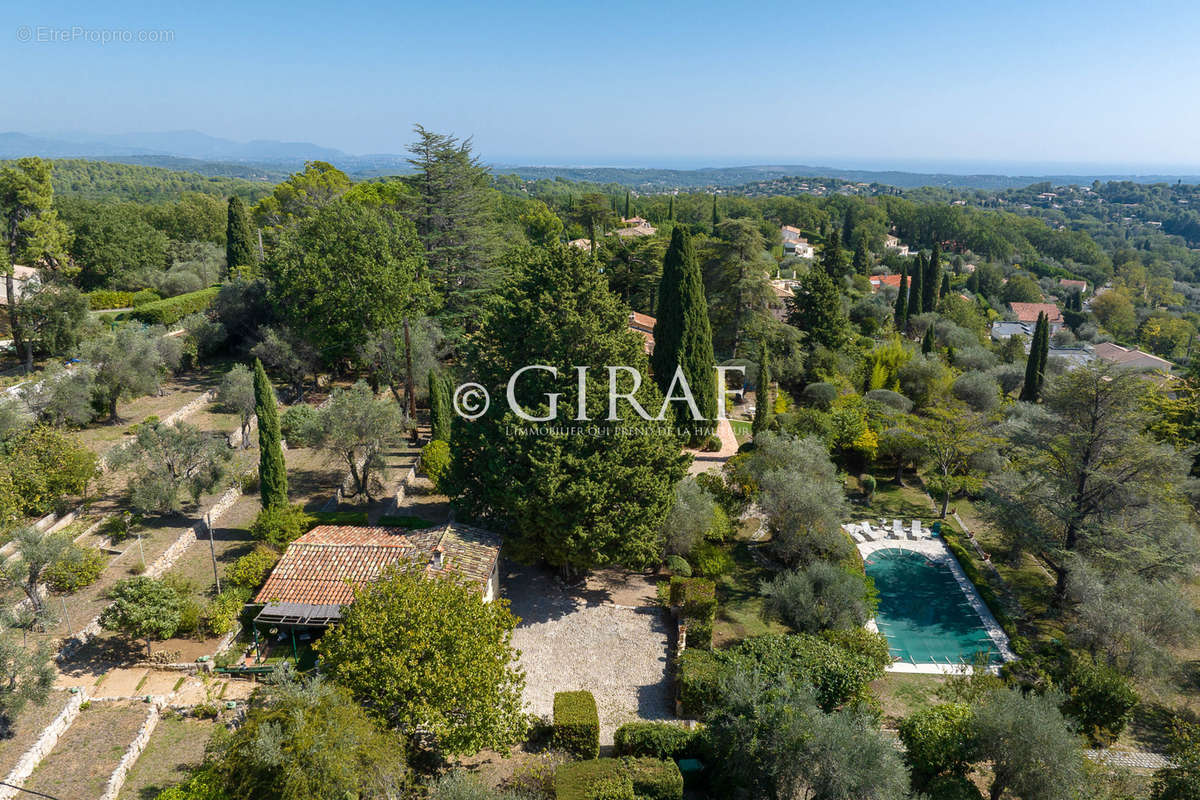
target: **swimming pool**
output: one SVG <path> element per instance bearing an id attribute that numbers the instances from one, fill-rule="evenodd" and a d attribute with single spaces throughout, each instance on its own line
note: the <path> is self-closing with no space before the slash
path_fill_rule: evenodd
<path id="1" fill-rule="evenodd" d="M 887 637 L 893 657 L 899 659 L 898 665 L 939 665 L 946 667 L 971 662 L 977 652 L 987 653 L 991 665 L 1003 664 L 1003 657 L 984 625 L 983 619 L 970 602 L 945 559 L 954 557 L 947 552 L 942 558 L 907 549 L 881 548 L 865 554 L 866 572 L 874 580 L 879 593 L 879 605 L 876 616 L 877 628 Z"/>

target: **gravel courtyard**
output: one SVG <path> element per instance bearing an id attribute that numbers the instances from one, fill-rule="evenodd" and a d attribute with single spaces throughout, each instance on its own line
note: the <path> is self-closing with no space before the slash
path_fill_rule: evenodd
<path id="1" fill-rule="evenodd" d="M 514 645 L 521 650 L 521 663 L 526 672 L 525 703 L 533 713 L 550 718 L 556 691 L 587 689 L 594 693 L 599 711 L 602 744 L 611 744 L 614 730 L 626 721 L 673 719 L 668 670 L 669 622 L 666 610 L 652 605 L 614 606 L 630 593 L 615 594 L 596 580 L 576 590 L 566 590 L 547 571 L 505 563 L 501 586 L 520 622 L 514 634 Z"/>

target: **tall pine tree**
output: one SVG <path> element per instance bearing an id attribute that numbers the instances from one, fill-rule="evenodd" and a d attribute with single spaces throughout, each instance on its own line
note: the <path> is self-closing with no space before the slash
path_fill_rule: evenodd
<path id="1" fill-rule="evenodd" d="M 934 311 L 936 306 L 937 295 L 941 282 L 940 249 L 935 243 L 930 258 L 926 261 L 922 284 L 922 313 L 928 313 Z"/>
<path id="2" fill-rule="evenodd" d="M 430 369 L 428 376 L 430 417 L 431 425 L 431 439 L 449 442 L 451 433 L 451 402 L 447 380 L 434 369 Z"/>
<path id="3" fill-rule="evenodd" d="M 255 358 L 254 374 L 255 409 L 258 421 L 260 455 L 259 476 L 261 505 L 265 509 L 285 507 L 288 502 L 288 487 L 285 461 L 282 451 L 280 425 L 275 394 L 260 360 Z"/>
<path id="4" fill-rule="evenodd" d="M 765 340 L 760 346 L 759 369 L 756 397 L 756 406 L 752 426 L 752 433 L 756 436 L 767 427 L 770 417 L 771 409 L 770 386 L 771 378 L 767 346 Z"/>
<path id="5" fill-rule="evenodd" d="M 226 255 L 227 269 L 231 275 L 236 267 L 252 267 L 257 263 L 252 238 L 252 231 L 245 205 L 239 196 L 234 195 L 229 198 L 227 209 L 227 232 Z"/>
<path id="6" fill-rule="evenodd" d="M 703 420 L 716 420 L 717 404 L 712 337 L 702 276 L 691 240 L 680 226 L 672 231 L 671 242 L 665 254 L 656 307 L 658 315 L 654 332 L 655 347 L 650 361 L 656 382 L 665 396 L 675 375 L 677 366 L 681 366 Z M 678 427 L 707 427 L 691 419 L 691 411 L 685 401 L 675 401 L 673 405 Z M 680 394 L 678 386 L 673 394 Z"/>
<path id="7" fill-rule="evenodd" d="M 908 313 L 908 296 L 909 292 L 907 270 L 907 264 L 902 267 L 898 293 L 895 306 L 894 320 L 894 324 L 897 331 L 902 333 L 907 329 Z"/>
<path id="8" fill-rule="evenodd" d="M 1048 356 L 1049 338 L 1047 317 L 1044 312 L 1039 315 L 1035 328 L 1027 361 L 1025 378 L 1020 395 L 1020 400 L 1033 403 L 1037 402 L 1040 397 L 1043 384 L 1045 367 Z"/>

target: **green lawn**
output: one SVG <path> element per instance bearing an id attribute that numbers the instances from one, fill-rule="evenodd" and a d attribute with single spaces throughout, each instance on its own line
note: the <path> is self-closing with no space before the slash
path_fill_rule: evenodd
<path id="1" fill-rule="evenodd" d="M 944 676 L 896 673 L 889 673 L 882 678 L 872 683 L 871 687 L 880 700 L 884 718 L 884 727 L 895 727 L 904 717 L 940 702 L 936 694 L 945 681 Z"/>
<path id="2" fill-rule="evenodd" d="M 759 585 L 762 580 L 770 578 L 773 573 L 757 564 L 752 558 L 744 541 L 737 541 L 732 544 L 731 553 L 734 559 L 734 568 L 726 575 L 717 580 L 718 611 L 713 634 L 714 647 L 724 647 L 748 637 L 772 633 L 787 633 L 789 628 L 777 622 L 764 620 L 762 614 L 763 599 L 759 594 Z"/>

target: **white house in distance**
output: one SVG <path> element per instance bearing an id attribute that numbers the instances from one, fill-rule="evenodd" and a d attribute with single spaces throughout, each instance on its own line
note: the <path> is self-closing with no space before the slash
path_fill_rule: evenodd
<path id="1" fill-rule="evenodd" d="M 20 299 L 24 292 L 25 288 L 30 281 L 38 276 L 39 270 L 31 267 L 20 265 L 13 265 L 14 287 L 15 298 Z M 0 287 L 0 305 L 7 305 L 7 293 Z"/>
<path id="2" fill-rule="evenodd" d="M 909 257 L 912 253 L 909 247 L 901 242 L 897 236 L 889 234 L 885 238 L 885 247 L 903 257 Z"/>
<path id="3" fill-rule="evenodd" d="M 813 259 L 815 255 L 814 247 L 809 243 L 798 228 L 786 225 L 781 227 L 781 231 L 784 252 L 799 258 Z"/>

